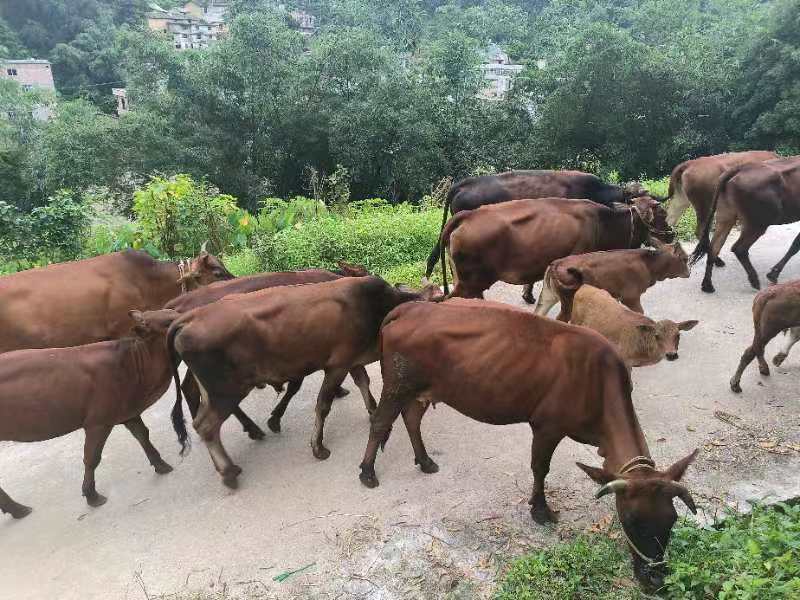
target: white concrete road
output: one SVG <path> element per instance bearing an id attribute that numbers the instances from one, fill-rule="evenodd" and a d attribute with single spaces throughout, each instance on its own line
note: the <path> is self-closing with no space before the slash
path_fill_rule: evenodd
<path id="1" fill-rule="evenodd" d="M 561 511 L 561 525 L 544 529 L 533 524 L 528 514 L 530 432 L 526 424 L 501 428 L 475 423 L 441 405 L 427 413 L 422 434 L 442 470 L 435 476 L 418 472 L 401 422 L 376 466 L 381 486 L 373 491 L 360 486 L 357 475 L 368 432 L 368 419 L 357 391 L 335 404 L 326 428 L 326 443 L 333 455 L 323 463 L 313 458 L 308 443 L 313 423 L 313 401 L 320 378 L 311 376 L 285 415 L 283 432 L 258 443 L 248 439 L 232 419 L 223 432 L 229 452 L 244 470 L 237 492 L 223 488 L 201 443 L 181 461 L 168 416 L 173 399 L 172 390 L 144 416 L 154 443 L 176 470 L 168 476 L 155 476 L 134 439 L 121 426 L 111 435 L 97 475 L 98 489 L 109 497 L 106 506 L 88 509 L 80 495 L 83 432 L 39 444 L 0 443 L 0 483 L 11 496 L 35 510 L 21 522 L 0 514 L 0 596 L 3 600 L 183 597 L 436 598 L 486 596 L 496 572 L 508 557 L 537 545 L 552 543 L 565 531 L 583 527 L 610 512 L 611 502 L 592 500 L 593 486 L 573 462 L 600 463 L 593 449 L 566 442 L 557 450 L 549 480 L 552 506 Z M 657 318 L 700 319 L 700 326 L 682 337 L 679 361 L 635 371 L 635 402 L 655 459 L 663 466 L 699 446 L 705 449 L 687 477 L 700 505 L 711 511 L 723 500 L 797 490 L 800 456 L 783 444 L 800 442 L 800 349 L 767 380 L 751 367 L 744 376 L 742 396 L 729 393 L 728 380 L 752 334 L 750 310 L 753 294 L 736 259 L 726 251 L 727 268 L 716 270 L 717 295 L 705 295 L 699 289 L 702 267 L 688 280 L 674 280 L 656 286 L 643 298 L 647 313 Z M 753 262 L 761 276 L 779 259 L 800 226 L 773 228 L 753 250 Z M 242 406 L 264 427 L 276 395 L 267 389 L 253 394 Z M 520 288 L 498 284 L 490 295 L 520 305 Z M 276 574 L 312 563 L 317 564 L 283 584 L 271 581 Z M 786 268 L 783 281 L 800 276 L 800 257 Z M 369 369 L 376 397 L 382 384 L 375 364 Z"/>

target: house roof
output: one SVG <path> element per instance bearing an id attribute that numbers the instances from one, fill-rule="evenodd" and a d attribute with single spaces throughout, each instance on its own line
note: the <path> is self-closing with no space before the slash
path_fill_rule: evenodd
<path id="1" fill-rule="evenodd" d="M 7 64 L 33 64 L 50 65 L 50 62 L 47 60 L 42 60 L 36 59 L 30 58 L 32 59 L 0 59 L 0 63 Z"/>

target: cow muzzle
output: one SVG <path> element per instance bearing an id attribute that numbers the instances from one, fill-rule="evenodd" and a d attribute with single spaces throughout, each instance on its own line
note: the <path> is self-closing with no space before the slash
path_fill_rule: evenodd
<path id="1" fill-rule="evenodd" d="M 666 359 L 669 361 L 673 361 L 678 360 L 679 356 L 677 352 L 669 352 L 671 353 L 666 353 Z"/>

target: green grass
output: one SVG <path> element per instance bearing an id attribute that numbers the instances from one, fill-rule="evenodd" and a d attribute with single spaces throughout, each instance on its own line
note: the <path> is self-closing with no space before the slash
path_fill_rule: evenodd
<path id="1" fill-rule="evenodd" d="M 670 572 L 661 595 L 669 598 L 726 600 L 731 599 L 774 600 L 800 597 L 800 507 L 781 504 L 771 507 L 755 506 L 750 514 L 730 517 L 713 526 L 700 527 L 688 521 L 681 521 L 675 528 L 668 553 Z M 582 534 L 571 541 L 529 554 L 513 563 L 498 585 L 494 600 L 563 600 L 604 599 L 635 600 L 646 597 L 637 586 L 631 586 L 633 579 L 629 555 L 622 542 L 599 534 Z"/>

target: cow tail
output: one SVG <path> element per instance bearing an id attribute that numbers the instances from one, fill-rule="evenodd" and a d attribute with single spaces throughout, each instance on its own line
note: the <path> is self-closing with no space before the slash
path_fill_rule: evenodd
<path id="1" fill-rule="evenodd" d="M 181 448 L 180 455 L 185 456 L 191 448 L 191 443 L 186 426 L 183 411 L 183 400 L 179 375 L 178 368 L 182 359 L 175 348 L 175 338 L 182 328 L 173 324 L 170 328 L 167 335 L 167 343 L 169 355 L 176 392 L 176 400 L 171 413 L 171 418 L 174 430 L 177 435 Z"/>
<path id="2" fill-rule="evenodd" d="M 671 199 L 674 195 L 678 187 L 680 187 L 683 174 L 688 167 L 688 161 L 685 161 L 674 168 L 670 177 L 667 196 L 664 201 Z"/>
<path id="3" fill-rule="evenodd" d="M 720 177 L 718 183 L 706 221 L 699 241 L 690 257 L 690 264 L 694 265 L 704 256 L 708 255 L 711 250 L 710 234 L 720 195 L 724 193 L 728 183 L 734 176 L 738 174 L 742 166 L 726 170 Z"/>
<path id="4" fill-rule="evenodd" d="M 559 291 L 559 298 L 562 304 L 562 312 L 566 323 L 571 320 L 575 294 L 584 282 L 583 274 L 580 270 L 574 267 L 568 267 L 566 270 L 567 278 L 558 277 L 556 273 L 550 275 L 559 282 L 556 284 Z"/>
<path id="5" fill-rule="evenodd" d="M 441 235 L 447 222 L 449 212 L 453 198 L 458 189 L 456 184 L 453 184 L 448 192 L 448 193 L 443 205 L 443 214 L 440 229 L 440 235 L 437 240 L 428 259 L 426 273 L 426 277 L 430 278 L 437 261 L 442 253 L 441 240 Z M 443 278 L 446 278 L 443 264 Z"/>

